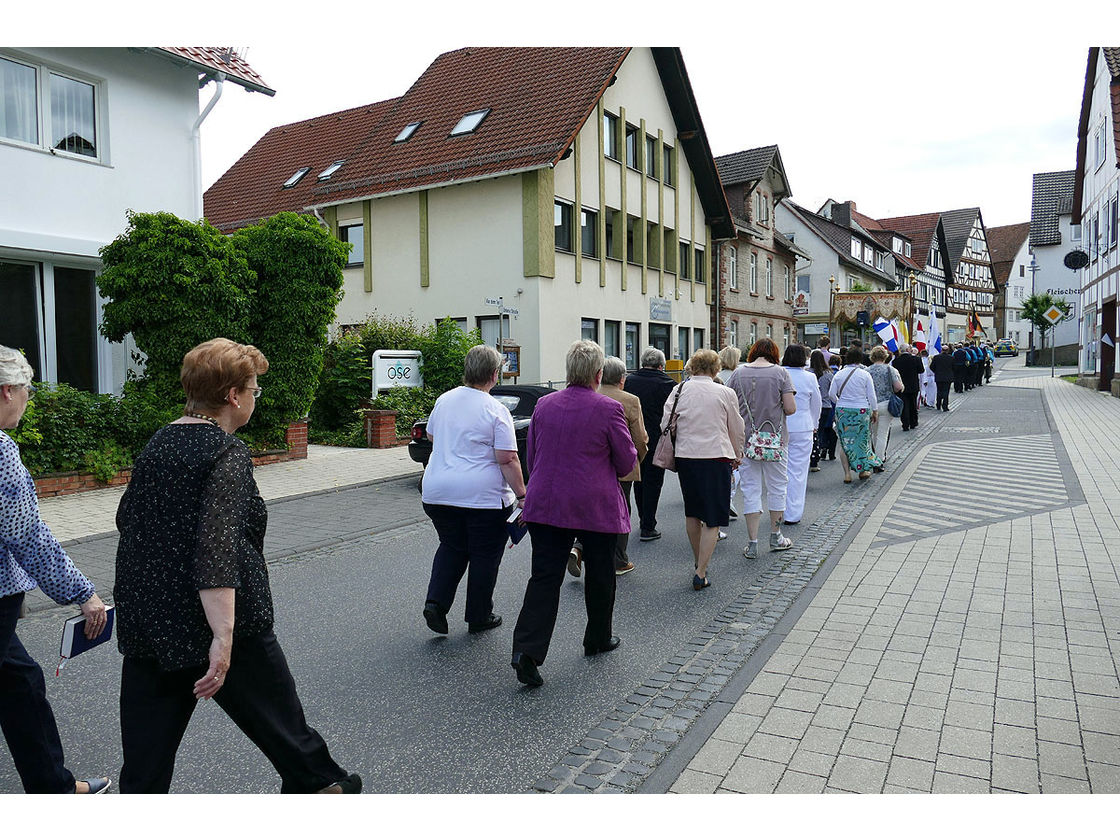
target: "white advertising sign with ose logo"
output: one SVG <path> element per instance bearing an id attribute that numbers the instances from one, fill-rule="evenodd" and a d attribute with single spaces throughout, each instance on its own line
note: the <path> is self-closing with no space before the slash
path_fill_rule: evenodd
<path id="1" fill-rule="evenodd" d="M 422 387 L 423 381 L 421 370 L 422 354 L 418 351 L 398 351 L 378 350 L 373 354 L 372 367 L 372 395 L 376 398 L 378 392 L 396 387 Z"/>

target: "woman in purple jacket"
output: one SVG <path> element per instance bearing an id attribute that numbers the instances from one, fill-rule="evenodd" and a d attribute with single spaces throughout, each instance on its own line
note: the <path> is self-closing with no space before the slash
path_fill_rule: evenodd
<path id="1" fill-rule="evenodd" d="M 605 356 L 599 344 L 585 340 L 572 343 L 566 358 L 567 388 L 537 401 L 527 439 L 527 462 L 530 473 L 522 519 L 528 524 L 532 545 L 532 566 L 523 604 L 513 635 L 512 665 L 520 682 L 534 687 L 543 684 L 538 668 L 546 657 L 557 616 L 560 593 L 569 553 L 577 536 L 581 541 L 586 572 L 584 592 L 588 619 L 583 640 L 585 656 L 614 650 L 621 641 L 611 633 L 616 580 L 613 557 L 617 536 L 630 531 L 630 519 L 618 480 L 636 467 L 637 453 L 628 429 L 622 404 L 598 393 Z"/>

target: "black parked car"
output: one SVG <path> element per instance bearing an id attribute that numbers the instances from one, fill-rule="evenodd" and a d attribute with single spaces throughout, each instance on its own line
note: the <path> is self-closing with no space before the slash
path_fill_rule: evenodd
<path id="1" fill-rule="evenodd" d="M 496 385 L 491 389 L 490 394 L 509 409 L 513 419 L 518 453 L 524 477 L 528 480 L 526 449 L 527 434 L 531 416 L 538 400 L 555 390 L 544 386 L 530 385 Z M 408 445 L 409 455 L 413 461 L 423 464 L 426 468 L 432 449 L 432 443 L 426 436 L 427 417 L 413 423 L 410 443 Z M 417 487 L 423 486 L 421 477 Z"/>

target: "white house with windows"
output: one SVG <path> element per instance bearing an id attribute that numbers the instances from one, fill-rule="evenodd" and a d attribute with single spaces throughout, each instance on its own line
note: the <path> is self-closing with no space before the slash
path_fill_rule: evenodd
<path id="1" fill-rule="evenodd" d="M 357 324 L 373 314 L 411 314 L 423 323 L 451 317 L 467 328 L 480 328 L 486 344 L 517 347 L 519 382 L 563 381 L 565 353 L 572 340 L 591 337 L 633 369 L 647 344 L 685 360 L 695 348 L 708 346 L 712 242 L 733 235 L 730 215 L 678 48 L 469 48 L 441 54 L 402 97 L 272 129 L 205 193 L 206 218 L 227 232 L 284 209 L 315 214 L 354 247 L 336 325 Z"/>
<path id="2" fill-rule="evenodd" d="M 1074 178 L 1072 221 L 1080 224 L 1083 251 L 1088 260 L 1080 273 L 1081 303 L 1081 344 L 1080 361 L 1082 372 L 1099 374 L 1099 388 L 1110 389 L 1115 370 L 1117 329 L 1117 296 L 1120 291 L 1120 249 L 1118 241 L 1118 209 L 1120 205 L 1120 47 L 1091 47 L 1089 52 L 1078 132 L 1077 161 Z"/>
<path id="3" fill-rule="evenodd" d="M 1011 283 L 1019 284 L 1026 281 L 1028 294 L 1047 293 L 1065 300 L 1071 307 L 1069 318 L 1047 332 L 1047 347 L 1053 342 L 1061 364 L 1076 364 L 1081 326 L 1081 274 L 1079 269 L 1071 269 L 1065 262 L 1071 251 L 1084 251 L 1080 225 L 1073 224 L 1072 210 L 1075 170 L 1035 174 L 1032 179 L 1032 209 L 1029 237 L 1029 254 L 1024 267 L 1018 260 L 1012 271 Z M 1011 297 L 1009 284 L 1008 302 L 1009 316 L 1008 330 L 1012 329 L 1010 318 Z M 1022 329 L 1035 332 L 1030 322 L 1022 322 Z M 1034 339 L 1033 346 L 1040 347 L 1042 342 Z"/>
<path id="4" fill-rule="evenodd" d="M 5 179 L 4 201 L 0 203 L 0 343 L 24 350 L 39 380 L 68 383 L 85 390 L 107 392 L 120 389 L 130 360 L 130 344 L 111 345 L 97 333 L 100 307 L 94 279 L 100 267 L 99 249 L 125 231 L 127 211 L 168 211 L 191 219 L 202 216 L 198 134 L 200 85 L 226 79 L 245 88 L 273 95 L 256 73 L 232 51 L 221 48 L 0 48 L 0 167 Z"/>

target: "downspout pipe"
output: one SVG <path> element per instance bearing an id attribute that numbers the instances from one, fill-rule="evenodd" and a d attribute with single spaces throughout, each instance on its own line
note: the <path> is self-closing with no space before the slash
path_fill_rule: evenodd
<path id="1" fill-rule="evenodd" d="M 201 150 L 200 129 L 202 124 L 221 97 L 226 77 L 225 72 L 218 72 L 215 76 L 206 78 L 202 85 L 208 84 L 211 79 L 216 82 L 216 89 L 213 97 L 199 115 L 193 126 L 191 135 L 194 161 L 194 183 L 193 198 L 195 205 L 194 219 L 199 219 L 203 218 L 203 196 L 201 162 Z"/>

